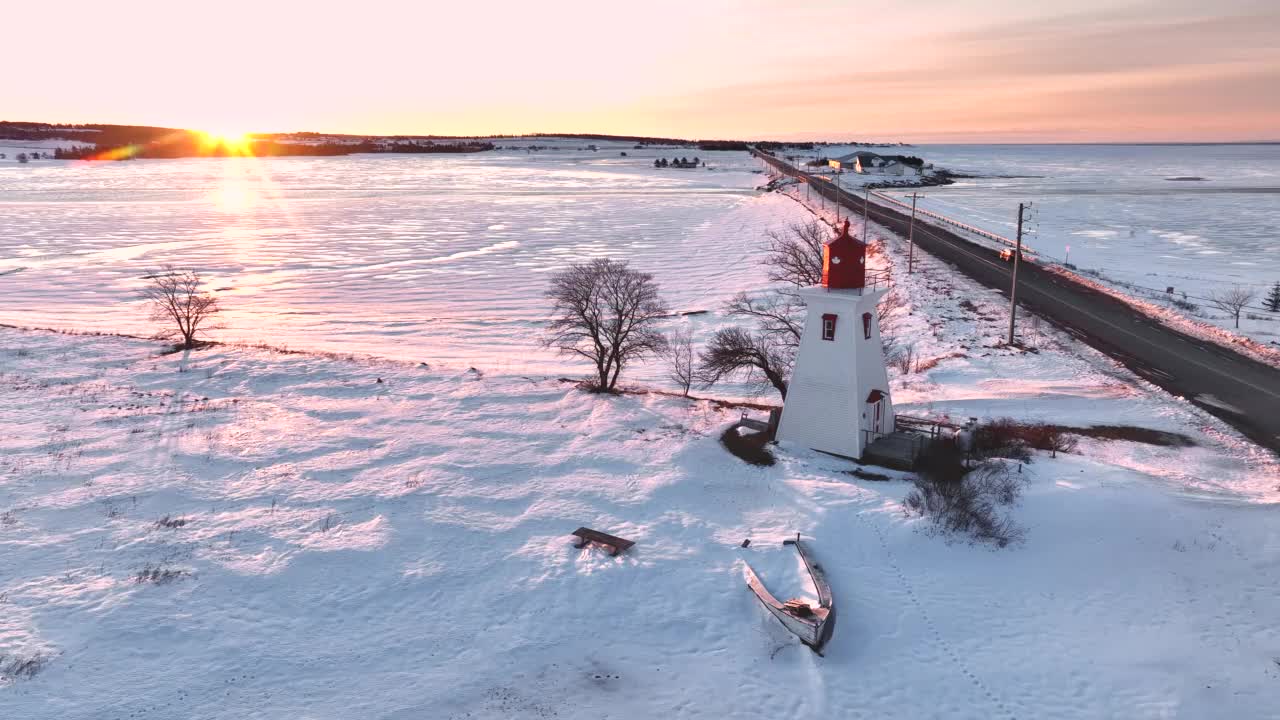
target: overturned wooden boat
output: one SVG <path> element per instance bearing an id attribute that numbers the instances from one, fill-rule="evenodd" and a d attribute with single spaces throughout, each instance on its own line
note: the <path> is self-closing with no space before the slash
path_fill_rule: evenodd
<path id="1" fill-rule="evenodd" d="M 797 538 L 785 540 L 783 545 L 793 545 L 803 561 L 818 595 L 818 607 L 812 607 L 809 603 L 796 599 L 780 602 L 770 593 L 750 566 L 746 565 L 748 585 L 767 610 L 806 645 L 821 657 L 825 644 L 831 639 L 836 619 L 836 612 L 830 587 L 822 566 L 813 560 L 806 546 L 797 534 Z"/>

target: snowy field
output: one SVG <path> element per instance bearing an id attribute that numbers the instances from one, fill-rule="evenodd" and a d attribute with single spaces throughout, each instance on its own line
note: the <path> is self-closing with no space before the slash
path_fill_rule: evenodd
<path id="1" fill-rule="evenodd" d="M 505 363 L 511 371 L 550 373 L 574 369 L 565 362 L 524 342 L 544 321 L 546 274 L 570 261 L 603 255 L 625 258 L 657 276 L 671 305 L 680 311 L 716 309 L 732 293 L 763 281 L 751 256 L 765 230 L 795 219 L 794 208 L 753 191 L 764 179 L 746 153 L 701 153 L 708 170 L 654 169 L 654 158 L 698 155 L 688 148 L 635 148 L 630 144 L 573 140 L 511 139 L 498 144 L 545 146 L 538 152 L 508 149 L 474 155 L 132 161 L 118 163 L 0 162 L 0 211 L 7 221 L 0 242 L 0 323 L 146 334 L 150 330 L 136 298 L 143 274 L 165 264 L 197 267 L 220 289 L 227 311 L 221 339 L 382 356 L 465 367 Z M 1220 325 L 1228 321 L 1200 299 L 1218 279 L 1261 287 L 1280 278 L 1280 146 L 1138 148 L 1062 146 L 924 146 L 875 150 L 919 154 L 940 166 L 986 175 L 1025 176 L 974 180 L 926 191 L 926 206 L 1008 234 L 1018 200 L 1034 200 L 1040 205 L 1038 231 L 1028 242 L 1047 256 L 1059 257 L 1070 243 L 1072 263 L 1163 292 L 1171 284 Z M 1241 330 L 1265 342 L 1280 339 L 1280 317 L 1257 309 Z M 1170 182 L 1163 177 L 1192 174 L 1210 177 L 1206 182 Z"/>
<path id="2" fill-rule="evenodd" d="M 899 505 L 908 483 L 856 480 L 848 462 L 784 445 L 773 468 L 750 467 L 725 452 L 716 439 L 739 411 L 662 395 L 589 396 L 564 383 L 483 366 L 472 372 L 385 360 L 353 361 L 223 346 L 168 356 L 146 341 L 0 329 L 0 653 L 36 671 L 4 680 L 0 701 L 5 718 L 641 718 L 654 717 L 1269 718 L 1280 705 L 1280 534 L 1275 527 L 1280 465 L 1217 421 L 1045 326 L 1025 329 L 1034 353 L 999 348 L 1003 301 L 926 256 L 915 276 L 901 273 L 900 243 L 874 227 L 876 266 L 892 263 L 907 304 L 894 318 L 932 368 L 892 377 L 896 406 L 913 415 L 1038 418 L 1072 425 L 1129 424 L 1187 435 L 1196 445 L 1180 448 L 1084 439 L 1076 455 L 1037 456 L 1021 470 L 1025 493 L 1012 512 L 1026 538 L 1002 551 L 939 535 Z M 805 593 L 795 555 L 779 541 L 803 532 L 828 573 L 840 610 L 834 638 L 819 659 L 779 627 L 744 586 L 744 560 L 783 598 Z M 583 524 L 637 541 L 622 557 L 572 547 L 568 533 Z"/>
<path id="3" fill-rule="evenodd" d="M 150 333 L 137 297 L 145 272 L 167 264 L 201 269 L 223 298 L 226 340 L 385 356 L 462 367 L 505 363 L 512 371 L 557 372 L 567 363 L 526 343 L 545 318 L 547 274 L 573 261 L 606 255 L 627 258 L 638 268 L 655 273 L 675 311 L 714 309 L 739 289 L 761 283 L 761 270 L 750 258 L 765 230 L 798 217 L 790 203 L 753 192 L 764 179 L 746 153 L 702 153 L 708 168 L 655 170 L 655 157 L 694 156 L 688 149 L 647 148 L 615 143 L 597 152 L 577 149 L 586 143 L 558 141 L 559 150 L 511 151 L 461 155 L 139 161 L 112 163 L 0 164 L 0 200 L 8 227 L 0 242 L 0 322 L 28 326 Z"/>

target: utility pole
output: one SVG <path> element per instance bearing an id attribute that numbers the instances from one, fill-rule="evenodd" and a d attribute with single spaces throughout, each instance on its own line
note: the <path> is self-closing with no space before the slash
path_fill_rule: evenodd
<path id="1" fill-rule="evenodd" d="M 835 197 L 836 211 L 836 223 L 837 229 L 840 225 L 840 208 L 841 204 L 840 199 L 841 195 L 840 188 L 840 169 L 836 167 L 835 178 L 836 178 L 835 183 L 836 193 Z"/>
<path id="2" fill-rule="evenodd" d="M 869 221 L 869 198 L 870 188 L 864 188 L 864 217 L 862 237 L 862 243 L 865 245 L 867 241 L 867 237 Z"/>
<path id="3" fill-rule="evenodd" d="M 909 228 L 909 246 L 908 269 L 909 274 L 913 274 L 914 262 L 914 244 L 913 240 L 914 226 L 916 214 L 916 205 L 919 194 L 913 191 L 912 198 L 912 210 Z"/>
<path id="4" fill-rule="evenodd" d="M 1013 346 L 1014 340 L 1016 313 L 1016 299 L 1017 277 L 1020 262 L 1023 227 L 1023 218 L 1025 209 L 1030 206 L 1030 203 L 1020 203 L 1018 209 L 1016 243 L 1016 248 L 1013 258 L 1013 267 L 1010 297 L 1011 297 L 1010 319 L 1008 344 Z"/>

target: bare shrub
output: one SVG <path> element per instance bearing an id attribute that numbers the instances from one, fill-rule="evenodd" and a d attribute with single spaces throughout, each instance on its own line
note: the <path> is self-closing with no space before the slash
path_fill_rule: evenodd
<path id="1" fill-rule="evenodd" d="M 737 424 L 729 428 L 722 434 L 720 439 L 722 443 L 730 453 L 752 465 L 763 466 L 773 466 L 776 461 L 773 455 L 767 447 L 768 439 L 765 433 L 752 432 L 744 434 L 740 432 L 741 428 Z"/>
<path id="2" fill-rule="evenodd" d="M 575 264 L 554 275 L 546 295 L 554 301 L 553 316 L 543 343 L 565 354 L 583 357 L 595 364 L 596 374 L 590 388 L 597 392 L 614 392 L 618 378 L 626 365 L 645 355 L 655 353 L 665 346 L 665 338 L 652 327 L 669 312 L 661 300 L 652 275 L 631 269 L 626 262 L 597 258 L 589 263 Z"/>
<path id="3" fill-rule="evenodd" d="M 51 656 L 45 653 L 37 652 L 29 654 L 0 654 L 0 681 L 13 681 L 21 679 L 30 679 L 43 670 L 49 661 Z"/>
<path id="4" fill-rule="evenodd" d="M 335 513 L 331 513 L 325 517 L 321 526 L 321 532 L 325 533 L 341 524 L 341 518 Z"/>
<path id="5" fill-rule="evenodd" d="M 163 271 L 148 276 L 151 284 L 142 291 L 142 296 L 150 307 L 152 320 L 162 326 L 158 336 L 178 340 L 180 349 L 191 349 L 197 346 L 197 335 L 212 328 L 211 319 L 221 311 L 217 298 L 210 293 L 201 290 L 202 277 L 193 270 L 178 271 L 167 267 Z"/>
<path id="6" fill-rule="evenodd" d="M 1041 423 L 1035 423 L 1025 426 L 1024 440 L 1033 448 L 1050 451 L 1052 457 L 1056 457 L 1057 452 L 1072 452 L 1077 449 L 1079 442 L 1078 437 L 1064 431 L 1062 427 L 1054 425 Z"/>
<path id="7" fill-rule="evenodd" d="M 921 472 L 913 481 L 914 488 L 904 497 L 903 505 L 907 512 L 928 517 L 942 532 L 966 535 L 977 541 L 1004 547 L 1021 539 L 1025 532 L 1000 507 L 1014 504 L 1022 491 L 1020 485 L 1001 462 L 983 465 L 958 479 Z"/>
<path id="8" fill-rule="evenodd" d="M 1019 423 L 1009 418 L 998 418 L 979 425 L 973 432 L 973 451 L 975 456 L 983 458 L 1000 457 L 1026 461 L 1032 459 L 1024 435 L 1024 427 Z"/>
<path id="9" fill-rule="evenodd" d="M 897 352 L 899 348 L 899 336 L 901 328 L 901 315 L 906 306 L 906 302 L 902 294 L 895 287 L 881 297 L 877 306 L 879 323 L 878 327 L 882 348 L 887 358 L 892 358 Z"/>
<path id="10" fill-rule="evenodd" d="M 691 387 L 697 378 L 697 369 L 691 328 L 685 327 L 668 335 L 665 346 L 660 353 L 666 367 L 668 378 L 682 390 L 682 394 L 687 398 Z"/>
<path id="11" fill-rule="evenodd" d="M 136 574 L 134 579 L 136 583 L 147 583 L 159 585 L 167 584 L 174 581 L 179 580 L 189 575 L 189 571 L 148 563 L 140 570 Z"/>
<path id="12" fill-rule="evenodd" d="M 913 370 L 913 365 L 919 363 L 914 344 L 908 344 L 897 348 L 889 355 L 887 359 L 890 366 L 896 368 L 902 375 L 910 374 Z"/>
<path id="13" fill-rule="evenodd" d="M 968 473 L 965 478 L 965 482 L 974 487 L 975 491 L 981 495 L 992 499 L 996 504 L 1004 506 L 1011 506 L 1018 500 L 1021 495 L 1023 484 L 1017 475 L 1010 471 L 1009 466 L 1005 463 L 984 463 Z"/>
<path id="14" fill-rule="evenodd" d="M 1239 329 L 1239 320 L 1243 309 L 1257 297 L 1257 291 L 1241 286 L 1234 286 L 1226 290 L 1209 292 L 1209 300 L 1211 304 L 1233 317 L 1235 328 Z"/>
<path id="15" fill-rule="evenodd" d="M 1048 450 L 1053 458 L 1058 452 L 1073 452 L 1078 448 L 1079 438 L 1062 426 L 1043 423 L 1024 423 L 1008 418 L 998 418 L 979 425 L 974 432 L 974 452 L 980 457 L 1003 457 L 1025 461 L 1030 459 L 1029 449 Z"/>
<path id="16" fill-rule="evenodd" d="M 155 528 L 175 529 L 183 527 L 187 524 L 187 520 L 184 518 L 171 518 L 168 514 L 162 518 L 156 521 Z"/>
<path id="17" fill-rule="evenodd" d="M 778 391 L 784 401 L 787 393 L 787 376 L 794 361 L 794 352 L 768 333 L 761 331 L 752 333 L 738 326 L 717 330 L 709 340 L 706 348 L 699 356 L 699 373 L 705 384 L 712 384 L 725 377 L 737 376 L 760 389 L 772 387 Z"/>

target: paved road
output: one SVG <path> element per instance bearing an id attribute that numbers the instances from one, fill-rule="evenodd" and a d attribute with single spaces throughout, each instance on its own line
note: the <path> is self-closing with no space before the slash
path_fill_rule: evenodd
<path id="1" fill-rule="evenodd" d="M 1222 346 L 1185 335 L 1146 316 L 1113 297 L 1027 262 L 1021 264 L 1018 277 L 1018 305 L 1026 306 L 1088 344 L 1109 355 L 1149 381 L 1192 402 L 1225 421 L 1262 446 L 1280 454 L 1280 370 L 1244 356 Z M 1008 293 L 1012 264 L 998 260 L 996 252 L 917 218 L 914 236 L 917 245 L 981 283 Z M 869 219 L 906 237 L 909 219 L 906 215 L 872 201 Z M 757 155 L 783 172 L 809 180 L 813 190 L 832 200 L 836 189 L 826 180 L 816 179 L 773 157 Z M 839 203 L 858 214 L 864 213 L 863 198 L 845 192 Z"/>

